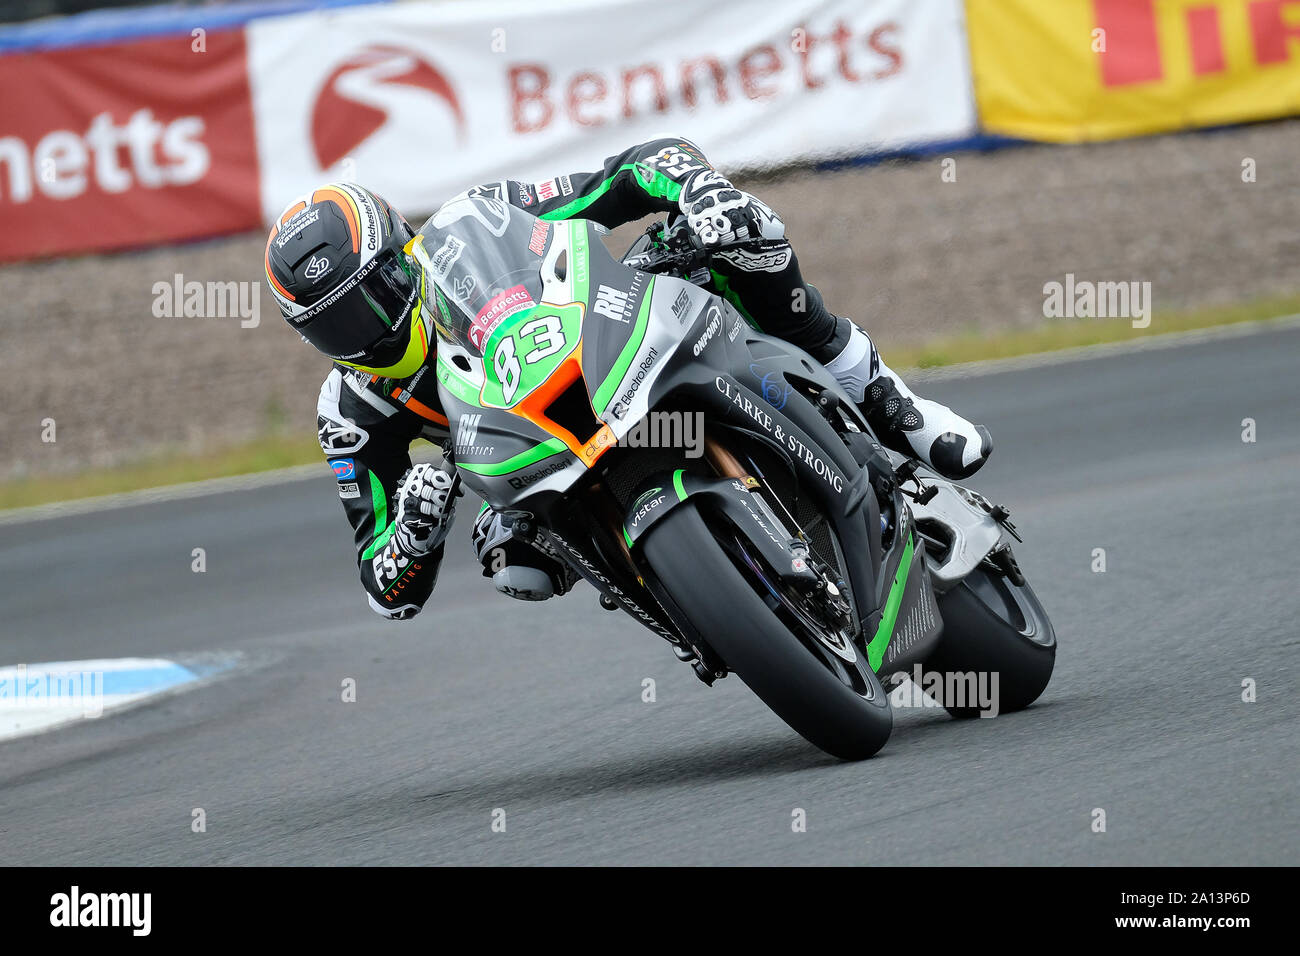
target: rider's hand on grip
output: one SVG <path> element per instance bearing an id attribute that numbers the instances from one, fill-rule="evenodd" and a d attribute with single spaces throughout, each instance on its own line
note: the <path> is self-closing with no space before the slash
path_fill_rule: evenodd
<path id="1" fill-rule="evenodd" d="M 715 248 L 747 240 L 780 239 L 784 237 L 784 223 L 768 206 L 749 193 L 739 190 L 714 170 L 708 169 L 695 174 L 684 184 L 679 200 L 679 206 L 691 230 L 706 248 Z"/>

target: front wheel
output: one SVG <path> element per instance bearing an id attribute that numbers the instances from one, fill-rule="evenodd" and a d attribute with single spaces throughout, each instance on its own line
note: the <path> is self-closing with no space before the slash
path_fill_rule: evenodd
<path id="1" fill-rule="evenodd" d="M 943 638 L 926 662 L 927 669 L 945 674 L 944 687 L 960 685 L 962 676 L 997 676 L 996 701 L 998 713 L 1020 710 L 1034 702 L 1048 685 L 1054 669 L 1056 642 L 1053 627 L 1037 596 L 1016 570 L 1014 575 L 987 562 L 980 565 L 951 590 L 937 597 L 944 625 Z M 985 710 L 981 707 L 941 700 L 952 717 L 973 718 Z"/>
<path id="2" fill-rule="evenodd" d="M 686 501 L 660 520 L 644 540 L 644 555 L 652 570 L 689 620 L 733 672 L 788 725 L 817 747 L 844 760 L 860 760 L 871 756 L 883 746 L 892 731 L 892 714 L 886 693 L 860 651 L 833 652 L 815 633 L 815 623 L 789 611 L 789 605 L 745 550 L 743 540 L 720 542 L 692 501 Z"/>

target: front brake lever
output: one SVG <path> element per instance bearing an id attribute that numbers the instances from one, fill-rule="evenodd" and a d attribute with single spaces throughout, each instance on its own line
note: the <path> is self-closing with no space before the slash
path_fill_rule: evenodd
<path id="1" fill-rule="evenodd" d="M 995 505 L 990 510 L 991 517 L 1009 533 L 1018 542 L 1023 543 L 1023 539 L 1018 532 L 1015 526 L 1009 519 L 1010 513 L 1008 509 L 1001 505 Z"/>
<path id="2" fill-rule="evenodd" d="M 898 485 L 899 491 L 921 505 L 927 504 L 938 492 L 937 486 L 933 485 L 926 486 L 916 474 L 920 465 L 918 461 L 909 458 L 904 460 L 893 473 Z M 917 487 L 917 492 L 912 492 L 901 486 L 909 480 L 914 482 Z"/>

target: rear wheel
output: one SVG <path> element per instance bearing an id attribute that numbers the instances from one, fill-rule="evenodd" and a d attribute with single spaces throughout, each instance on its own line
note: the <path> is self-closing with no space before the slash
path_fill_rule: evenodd
<path id="1" fill-rule="evenodd" d="M 644 540 L 644 555 L 650 566 L 686 616 L 729 667 L 787 724 L 825 752 L 849 761 L 870 757 L 884 745 L 892 729 L 892 715 L 886 694 L 862 653 L 842 637 L 836 624 L 823 621 L 797 596 L 785 593 L 741 539 L 725 527 L 710 528 L 693 502 L 687 501 L 660 520 Z"/>
<path id="2" fill-rule="evenodd" d="M 1051 622 L 1034 592 L 1015 568 L 1013 577 L 1007 570 L 983 562 L 951 590 L 937 597 L 944 628 L 942 640 L 926 662 L 927 669 L 948 675 L 997 674 L 996 699 L 998 713 L 1020 710 L 1034 702 L 1048 685 L 1053 672 L 1057 642 Z M 957 706 L 951 701 L 942 701 L 951 715 L 960 719 L 978 716 L 982 709 L 977 706 Z M 961 685 L 961 681 L 945 679 L 944 687 Z"/>

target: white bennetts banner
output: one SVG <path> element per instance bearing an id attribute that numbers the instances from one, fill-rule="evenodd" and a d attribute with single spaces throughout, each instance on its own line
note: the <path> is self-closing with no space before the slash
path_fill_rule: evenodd
<path id="1" fill-rule="evenodd" d="M 972 135 L 976 124 L 960 0 L 755 0 L 719 4 L 690 0 L 578 0 L 560 5 L 510 0 L 370 7 L 259 20 L 248 26 L 249 62 L 265 215 L 271 219 L 287 201 L 325 179 L 342 178 L 374 188 L 409 215 L 423 214 L 472 184 L 500 179 L 541 180 L 561 173 L 592 170 L 607 156 L 659 135 L 693 139 L 723 171 L 768 167 L 798 160 L 839 158 Z"/>

